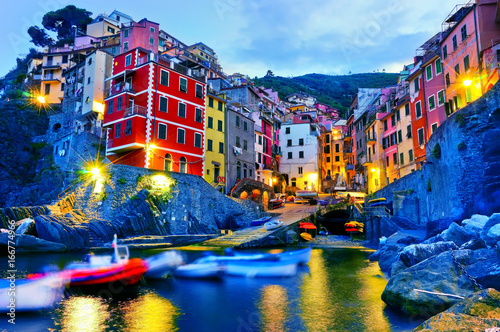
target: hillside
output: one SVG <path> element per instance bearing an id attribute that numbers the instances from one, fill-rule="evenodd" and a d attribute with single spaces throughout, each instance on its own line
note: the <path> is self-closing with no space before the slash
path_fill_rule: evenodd
<path id="1" fill-rule="evenodd" d="M 336 76 L 317 74 L 309 74 L 292 78 L 278 77 L 266 77 L 254 79 L 254 84 L 258 86 L 263 86 L 267 88 L 272 87 L 278 92 L 281 99 L 290 94 L 296 92 L 303 92 L 317 97 L 318 101 L 330 105 L 339 109 L 343 115 L 348 108 L 352 97 L 356 93 L 358 88 L 378 88 L 397 84 L 398 74 L 394 73 L 366 73 L 364 74 L 359 74 Z"/>

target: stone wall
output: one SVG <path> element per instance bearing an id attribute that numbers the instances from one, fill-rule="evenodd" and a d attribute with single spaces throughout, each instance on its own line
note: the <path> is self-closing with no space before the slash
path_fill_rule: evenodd
<path id="1" fill-rule="evenodd" d="M 48 214 L 50 212 L 46 206 L 28 206 L 26 207 L 18 207 L 4 208 L 0 209 L 0 227 L 4 228 L 8 228 L 8 222 L 11 220 L 18 221 L 27 218 L 35 219 L 33 218 L 40 215 Z"/>
<path id="2" fill-rule="evenodd" d="M 409 218 L 414 222 L 421 225 L 433 220 L 448 218 L 454 220 L 462 220 L 474 214 L 490 215 L 500 211 L 500 87 L 498 83 L 486 94 L 482 98 L 453 114 L 434 132 L 426 146 L 427 156 L 427 163 L 423 168 L 408 175 L 380 190 L 375 193 L 375 197 L 385 197 L 389 200 L 394 200 L 395 215 Z M 438 144 L 440 151 L 439 157 L 436 153 Z"/>

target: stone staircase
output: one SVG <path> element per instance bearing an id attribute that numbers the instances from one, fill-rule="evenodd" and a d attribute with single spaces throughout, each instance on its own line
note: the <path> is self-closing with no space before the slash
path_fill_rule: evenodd
<path id="1" fill-rule="evenodd" d="M 89 243 L 89 247 L 101 247 L 105 244 L 104 243 L 98 235 L 90 228 L 88 228 Z"/>
<path id="2" fill-rule="evenodd" d="M 254 227 L 248 228 L 241 230 L 232 232 L 232 234 L 224 235 L 201 243 L 202 246 L 219 247 L 237 247 L 243 244 L 251 241 L 258 240 L 272 233 L 265 230 L 266 229 L 262 226 L 258 227 Z"/>

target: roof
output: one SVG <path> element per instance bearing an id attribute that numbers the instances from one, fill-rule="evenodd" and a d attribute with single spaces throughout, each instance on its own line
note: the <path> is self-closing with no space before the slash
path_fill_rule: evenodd
<path id="1" fill-rule="evenodd" d="M 197 42 L 199 43 L 196 43 L 187 47 L 188 48 L 194 47 L 198 45 L 202 45 L 207 48 L 207 49 L 211 51 L 215 54 L 214 50 L 212 48 L 201 42 Z"/>
<path id="2" fill-rule="evenodd" d="M 109 15 L 108 16 L 108 17 L 112 15 L 113 14 L 118 14 L 116 15 L 120 16 L 130 19 L 132 22 L 133 20 L 134 19 L 130 16 L 124 13 L 117 10 L 113 10 L 113 12 Z"/>

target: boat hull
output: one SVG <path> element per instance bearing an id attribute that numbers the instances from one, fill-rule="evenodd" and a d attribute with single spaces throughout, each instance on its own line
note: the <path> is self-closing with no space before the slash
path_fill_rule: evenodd
<path id="1" fill-rule="evenodd" d="M 259 226 L 267 222 L 272 219 L 272 216 L 268 216 L 270 217 L 265 217 L 258 219 L 254 220 L 249 224 L 252 226 Z"/>
<path id="2" fill-rule="evenodd" d="M 146 264 L 142 259 L 134 258 L 125 263 L 115 264 L 109 266 L 93 267 L 90 266 L 86 268 L 67 270 L 67 272 L 71 277 L 70 286 L 93 286 L 106 284 L 118 281 L 124 285 L 131 285 L 135 284 L 139 281 L 146 271 Z"/>
<path id="3" fill-rule="evenodd" d="M 220 277 L 225 273 L 226 267 L 216 262 L 210 262 L 208 263 L 197 263 L 184 265 L 179 267 L 174 271 L 174 276 L 182 278 L 195 278 L 193 279 L 202 278 L 213 278 Z"/>
<path id="4" fill-rule="evenodd" d="M 181 255 L 176 251 L 168 251 L 146 258 L 145 260 L 147 268 L 147 271 L 144 276 L 148 278 L 159 279 L 164 277 L 170 274 L 177 268 L 183 264 L 183 259 Z"/>
<path id="5" fill-rule="evenodd" d="M 227 268 L 226 273 L 227 275 L 248 277 L 290 277 L 296 275 L 297 271 L 297 264 L 288 262 L 250 261 L 227 261 L 225 264 Z"/>
<path id="6" fill-rule="evenodd" d="M 283 224 L 283 222 L 281 221 L 277 221 L 271 221 L 264 224 L 265 229 L 269 231 L 272 230 L 276 229 L 282 226 Z"/>

